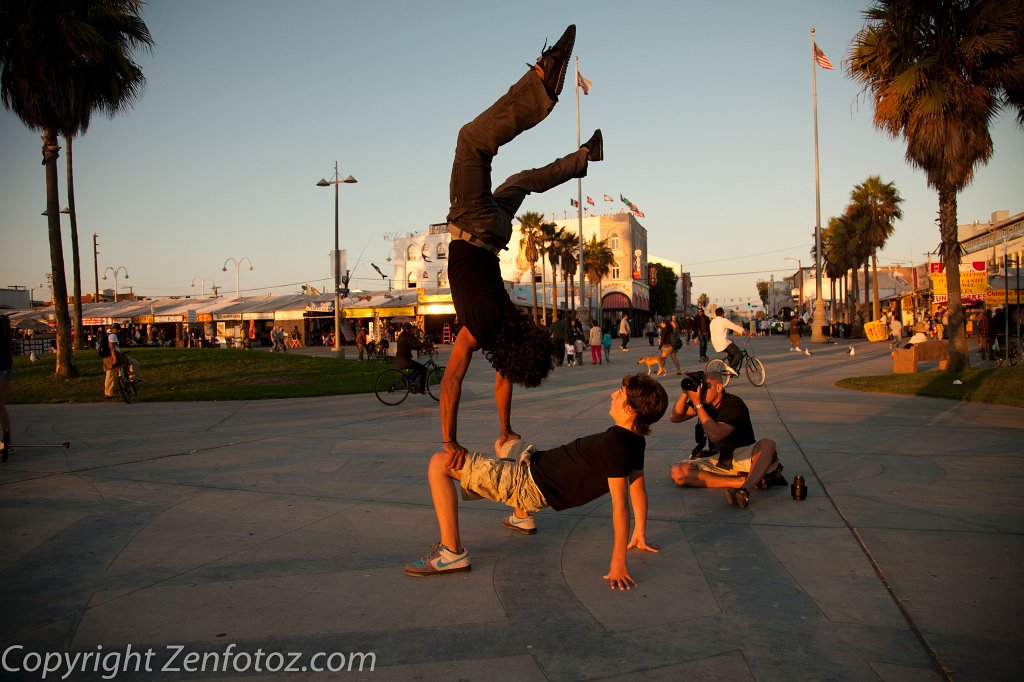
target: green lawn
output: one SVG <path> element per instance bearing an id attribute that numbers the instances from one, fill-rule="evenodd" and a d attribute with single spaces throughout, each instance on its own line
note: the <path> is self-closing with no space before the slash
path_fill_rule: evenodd
<path id="1" fill-rule="evenodd" d="M 1024 407 L 1024 366 L 970 370 L 959 373 L 939 371 L 920 372 L 912 374 L 889 374 L 878 376 L 852 377 L 837 382 L 837 387 L 872 392 L 922 396 Z M 961 384 L 955 384 L 954 380 L 959 380 Z"/>
<path id="2" fill-rule="evenodd" d="M 375 363 L 288 354 L 219 349 L 132 348 L 129 353 L 140 362 L 141 385 L 136 401 L 194 401 L 243 400 L 304 397 L 372 392 L 375 378 L 385 366 Z M 44 355 L 35 363 L 30 363 L 27 357 L 15 357 L 13 385 L 7 399 L 8 404 L 78 402 L 103 401 L 103 373 L 97 351 L 76 351 L 75 358 L 80 377 L 65 381 L 54 376 L 55 355 Z"/>

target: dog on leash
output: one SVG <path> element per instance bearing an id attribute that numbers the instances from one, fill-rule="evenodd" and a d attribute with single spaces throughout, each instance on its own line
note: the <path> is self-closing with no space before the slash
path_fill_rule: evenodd
<path id="1" fill-rule="evenodd" d="M 647 365 L 647 374 L 650 375 L 653 368 L 657 367 L 656 375 L 666 375 L 667 373 L 660 355 L 650 356 L 642 357 L 637 361 L 637 365 Z"/>

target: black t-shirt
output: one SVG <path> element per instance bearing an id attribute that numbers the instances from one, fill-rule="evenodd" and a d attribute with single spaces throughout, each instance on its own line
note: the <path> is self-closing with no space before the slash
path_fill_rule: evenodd
<path id="1" fill-rule="evenodd" d="M 397 341 L 396 356 L 396 367 L 401 368 L 417 365 L 412 358 L 412 351 L 418 349 L 422 349 L 422 345 L 416 336 L 414 332 L 403 330 L 400 334 Z"/>
<path id="2" fill-rule="evenodd" d="M 607 478 L 627 478 L 630 472 L 643 470 L 646 440 L 643 436 L 616 425 L 604 432 L 577 439 L 571 443 L 550 450 L 535 452 L 531 458 L 530 469 L 532 477 L 551 508 L 561 510 L 581 506 L 609 492 Z"/>
<path id="3" fill-rule="evenodd" d="M 501 276 L 499 259 L 496 255 L 484 249 L 474 246 L 463 240 L 452 240 L 449 250 L 448 272 L 453 302 L 459 321 L 468 328 L 483 349 L 488 351 L 493 345 L 501 321 L 513 308 Z"/>
<path id="4" fill-rule="evenodd" d="M 755 437 L 748 409 L 743 400 L 737 396 L 724 392 L 722 403 L 716 408 L 708 404 L 704 404 L 704 409 L 713 420 L 733 426 L 734 430 L 724 441 L 716 443 L 716 449 L 734 449 L 755 443 Z"/>

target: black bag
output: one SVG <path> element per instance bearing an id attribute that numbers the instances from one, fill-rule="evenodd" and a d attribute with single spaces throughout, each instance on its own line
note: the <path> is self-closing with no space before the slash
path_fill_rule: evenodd
<path id="1" fill-rule="evenodd" d="M 100 339 L 98 349 L 98 354 L 101 359 L 108 358 L 110 354 L 109 337 L 107 333 L 100 334 Z"/>
<path id="2" fill-rule="evenodd" d="M 681 350 L 683 344 L 682 340 L 678 333 L 673 335 L 673 340 L 672 344 L 675 351 Z"/>

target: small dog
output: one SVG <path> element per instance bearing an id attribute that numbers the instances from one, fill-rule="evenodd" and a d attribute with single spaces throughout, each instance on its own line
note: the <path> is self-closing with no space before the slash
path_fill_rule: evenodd
<path id="1" fill-rule="evenodd" d="M 657 367 L 656 375 L 666 375 L 667 372 L 662 361 L 662 358 L 659 354 L 654 356 L 650 356 L 642 357 L 637 361 L 637 365 L 647 365 L 647 374 L 651 375 L 652 368 Z"/>

